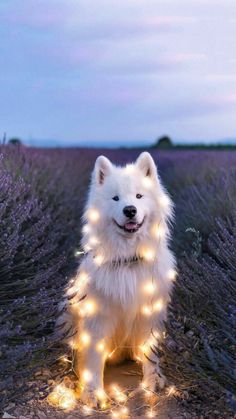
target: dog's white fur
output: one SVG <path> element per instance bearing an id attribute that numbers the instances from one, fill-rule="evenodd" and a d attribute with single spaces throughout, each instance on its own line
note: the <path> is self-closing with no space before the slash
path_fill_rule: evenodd
<path id="1" fill-rule="evenodd" d="M 86 252 L 75 279 L 71 283 L 67 292 L 68 299 L 68 324 L 72 320 L 74 330 L 73 341 L 69 340 L 75 348 L 75 369 L 83 387 L 82 399 L 86 404 L 97 405 L 97 389 L 103 389 L 103 378 L 104 366 L 108 354 L 113 352 L 113 360 L 119 361 L 125 358 L 138 359 L 142 361 L 145 385 L 154 391 L 156 385 L 163 388 L 164 378 L 159 368 L 157 356 L 148 348 L 153 344 L 153 336 L 163 330 L 163 321 L 165 321 L 174 277 L 175 259 L 168 246 L 169 236 L 168 222 L 173 218 L 172 202 L 161 184 L 154 161 L 149 153 L 143 152 L 135 163 L 122 167 L 116 167 L 104 156 L 98 157 L 95 164 L 87 203 L 83 218 L 86 225 L 83 229 L 82 245 Z M 134 205 L 137 209 L 135 221 L 142 226 L 134 233 L 123 231 L 116 223 L 122 226 L 128 221 L 122 210 L 126 205 Z M 113 196 L 119 196 L 119 201 L 112 200 Z M 141 259 L 132 260 L 136 256 Z"/>

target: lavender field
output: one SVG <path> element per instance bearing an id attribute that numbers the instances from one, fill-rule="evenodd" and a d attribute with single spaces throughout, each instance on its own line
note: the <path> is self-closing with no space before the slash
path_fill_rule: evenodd
<path id="1" fill-rule="evenodd" d="M 62 297 L 64 287 L 76 268 L 78 260 L 75 255 L 79 245 L 81 211 L 85 201 L 90 172 L 98 154 L 104 154 L 114 162 L 123 164 L 136 158 L 141 150 L 43 149 L 32 149 L 23 147 L 2 145 L 0 149 L 0 227 L 1 231 L 0 256 L 1 295 L 0 316 L 0 361 L 1 379 L 0 384 L 1 402 L 3 410 L 12 400 L 23 400 L 33 382 L 32 378 L 39 368 L 52 365 L 61 353 L 61 346 L 54 334 L 54 325 L 58 312 L 57 306 Z M 231 417 L 236 402 L 233 396 L 235 389 L 235 331 L 236 309 L 235 292 L 236 270 L 236 152 L 200 151 L 152 151 L 159 172 L 175 203 L 176 220 L 173 229 L 173 248 L 177 255 L 179 275 L 174 292 L 167 326 L 167 336 L 161 352 L 164 371 L 168 378 L 180 391 L 180 403 L 193 410 L 198 417 Z M 215 413 L 210 416 L 204 416 L 204 408 L 213 404 Z M 45 383 L 43 397 L 50 390 Z"/>

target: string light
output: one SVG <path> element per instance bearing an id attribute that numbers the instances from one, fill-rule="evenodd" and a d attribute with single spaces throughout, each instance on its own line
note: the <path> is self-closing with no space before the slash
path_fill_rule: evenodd
<path id="1" fill-rule="evenodd" d="M 97 223 L 100 218 L 100 215 L 98 210 L 94 208 L 90 208 L 87 212 L 87 217 L 91 223 Z"/>
<path id="2" fill-rule="evenodd" d="M 141 251 L 143 258 L 147 261 L 153 261 L 155 258 L 155 253 L 154 249 L 150 248 L 144 248 L 142 252 Z"/>
<path id="3" fill-rule="evenodd" d="M 153 310 L 156 312 L 161 312 L 159 311 L 163 310 L 164 306 L 163 300 L 161 299 L 157 300 L 153 305 Z"/>
<path id="4" fill-rule="evenodd" d="M 90 299 L 88 300 L 83 302 L 83 304 L 81 308 L 80 309 L 80 315 L 83 316 L 91 316 L 95 314 L 97 310 L 97 306 L 96 302 L 92 299 Z"/>
<path id="5" fill-rule="evenodd" d="M 80 256 L 84 254 L 84 251 L 76 250 L 74 254 L 75 258 L 76 257 Z"/>
<path id="6" fill-rule="evenodd" d="M 147 417 L 150 418 L 154 418 L 155 416 L 155 414 L 151 408 L 146 414 Z"/>
<path id="7" fill-rule="evenodd" d="M 108 356 L 108 358 L 112 358 L 112 357 L 115 352 L 117 348 L 115 348 Z"/>
<path id="8" fill-rule="evenodd" d="M 92 412 L 92 408 L 90 406 L 86 405 L 83 406 L 83 411 L 85 415 L 90 415 Z"/>
<path id="9" fill-rule="evenodd" d="M 81 336 L 80 334 L 80 339 L 84 346 L 89 346 L 91 342 L 91 336 L 87 333 L 89 332 L 82 332 Z"/>
<path id="10" fill-rule="evenodd" d="M 99 254 L 95 256 L 94 261 L 97 266 L 101 266 L 102 265 L 104 261 L 104 257 L 100 254 Z"/>
<path id="11" fill-rule="evenodd" d="M 103 341 L 98 341 L 100 342 L 97 342 L 96 346 L 96 350 L 99 352 L 103 352 L 105 349 L 105 345 Z"/>
<path id="12" fill-rule="evenodd" d="M 155 285 L 151 280 L 149 282 L 148 280 L 145 284 L 144 282 L 143 289 L 143 290 L 146 294 L 151 295 L 155 292 L 156 287 L 156 283 Z"/>
<path id="13" fill-rule="evenodd" d="M 116 400 L 116 401 L 121 402 L 121 403 L 126 401 L 127 399 L 127 397 L 121 390 L 118 386 L 117 384 L 113 384 L 111 388 L 113 395 Z"/>
<path id="14" fill-rule="evenodd" d="M 176 279 L 177 273 L 174 269 L 170 269 L 167 273 L 167 278 L 172 281 Z"/>
<path id="15" fill-rule="evenodd" d="M 164 237 L 166 233 L 166 229 L 163 224 L 159 223 L 155 224 L 154 224 L 151 230 L 151 233 L 154 238 L 160 239 Z"/>
<path id="16" fill-rule="evenodd" d="M 52 405 L 68 411 L 74 409 L 76 405 L 76 398 L 73 390 L 68 388 L 63 384 L 58 384 L 54 389 L 49 395 L 47 399 L 50 405 L 51 404 Z"/>
<path id="17" fill-rule="evenodd" d="M 143 315 L 147 316 L 151 316 L 152 314 L 152 307 L 149 305 L 144 305 L 143 307 L 142 305 L 141 311 Z"/>
<path id="18" fill-rule="evenodd" d="M 92 378 L 92 374 L 91 371 L 90 371 L 87 369 L 85 369 L 82 373 L 82 377 L 84 382 L 87 382 L 85 383 L 91 382 Z"/>
<path id="19" fill-rule="evenodd" d="M 99 243 L 99 241 L 97 237 L 95 236 L 91 236 L 89 239 L 89 245 L 94 246 L 98 245 Z"/>
<path id="20" fill-rule="evenodd" d="M 167 394 L 168 396 L 173 395 L 176 393 L 176 389 L 175 386 L 171 385 L 173 386 L 168 387 L 167 392 Z"/>

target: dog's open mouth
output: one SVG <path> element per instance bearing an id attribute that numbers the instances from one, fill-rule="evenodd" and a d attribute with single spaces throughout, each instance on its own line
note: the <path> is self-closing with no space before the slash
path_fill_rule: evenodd
<path id="1" fill-rule="evenodd" d="M 138 223 L 134 221 L 129 221 L 122 226 L 120 225 L 114 220 L 115 223 L 118 227 L 126 232 L 131 233 L 133 233 L 139 230 L 139 228 L 143 225 L 144 219 L 143 220 L 141 223 Z"/>

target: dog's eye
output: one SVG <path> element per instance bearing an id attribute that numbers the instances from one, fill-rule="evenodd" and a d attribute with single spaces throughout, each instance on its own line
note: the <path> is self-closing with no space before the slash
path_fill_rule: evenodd
<path id="1" fill-rule="evenodd" d="M 112 198 L 114 201 L 119 201 L 119 195 L 118 197 L 117 195 Z"/>
<path id="2" fill-rule="evenodd" d="M 143 195 L 139 194 L 137 194 L 136 197 L 137 199 L 141 199 Z"/>

